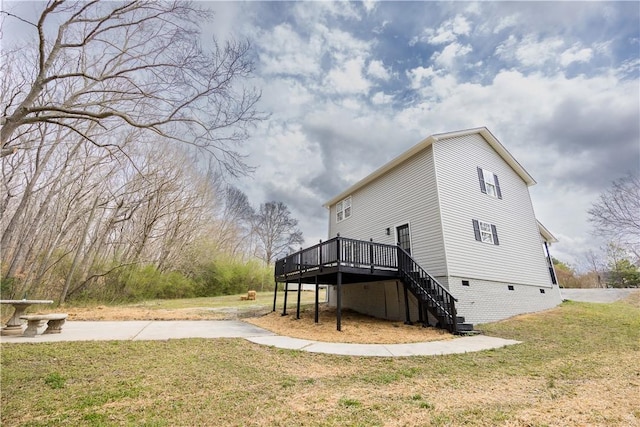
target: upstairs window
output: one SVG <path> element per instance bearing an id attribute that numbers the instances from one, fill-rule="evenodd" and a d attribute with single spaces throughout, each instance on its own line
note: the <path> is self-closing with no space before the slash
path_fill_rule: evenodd
<path id="1" fill-rule="evenodd" d="M 499 245 L 499 243 L 496 226 L 492 224 L 477 220 L 472 220 L 475 237 L 475 240 L 481 242 L 490 244 Z"/>
<path id="2" fill-rule="evenodd" d="M 478 176 L 480 185 L 481 192 L 497 198 L 502 200 L 502 196 L 498 178 L 498 176 L 487 170 L 477 167 Z"/>
<path id="3" fill-rule="evenodd" d="M 352 212 L 351 205 L 351 195 L 345 199 L 339 202 L 336 206 L 336 214 L 337 222 L 339 222 L 350 217 Z"/>

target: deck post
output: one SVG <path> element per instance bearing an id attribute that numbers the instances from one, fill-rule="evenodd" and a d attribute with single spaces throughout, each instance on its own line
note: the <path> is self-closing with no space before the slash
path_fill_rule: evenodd
<path id="1" fill-rule="evenodd" d="M 373 275 L 374 269 L 374 255 L 373 242 L 373 238 L 370 238 L 369 250 L 370 270 Z"/>
<path id="2" fill-rule="evenodd" d="M 403 283 L 404 294 L 405 314 L 406 319 L 404 323 L 406 325 L 410 325 L 414 324 L 411 321 L 410 316 L 409 305 L 408 292 L 407 285 Z"/>
<path id="3" fill-rule="evenodd" d="M 342 294 L 341 296 L 342 290 L 342 273 L 338 270 L 337 277 L 337 310 L 336 315 L 337 327 L 337 331 L 341 331 L 341 312 Z"/>
<path id="4" fill-rule="evenodd" d="M 289 281 L 285 281 L 284 294 L 284 302 L 282 316 L 286 316 L 287 314 L 286 310 L 287 308 L 288 289 L 288 285 Z"/>
<path id="5" fill-rule="evenodd" d="M 277 299 L 278 283 L 276 279 L 274 289 L 273 309 L 272 312 L 275 312 L 276 310 L 276 301 Z"/>
<path id="6" fill-rule="evenodd" d="M 315 278 L 315 307 L 314 322 L 317 323 L 319 322 L 319 288 L 318 275 L 316 275 Z"/>
<path id="7" fill-rule="evenodd" d="M 300 310 L 301 300 L 302 282 L 301 277 L 299 277 L 298 283 L 297 298 L 297 302 L 296 319 L 300 319 Z"/>

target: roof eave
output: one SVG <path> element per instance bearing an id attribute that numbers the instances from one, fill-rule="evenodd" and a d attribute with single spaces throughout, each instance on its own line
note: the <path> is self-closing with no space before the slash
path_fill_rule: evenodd
<path id="1" fill-rule="evenodd" d="M 547 243 L 556 243 L 560 241 L 544 226 L 541 222 L 537 220 L 538 227 L 540 234 L 544 239 Z"/>

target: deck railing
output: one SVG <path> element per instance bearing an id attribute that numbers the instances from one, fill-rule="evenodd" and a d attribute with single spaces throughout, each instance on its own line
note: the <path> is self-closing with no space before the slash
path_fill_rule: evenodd
<path id="1" fill-rule="evenodd" d="M 370 268 L 372 272 L 376 269 L 397 270 L 397 247 L 393 245 L 382 244 L 371 241 L 364 241 L 346 238 L 338 236 L 332 239 L 294 253 L 276 261 L 275 266 L 275 277 L 284 277 L 294 274 L 299 274 L 315 270 L 321 270 L 328 267 L 347 266 L 362 268 Z"/>

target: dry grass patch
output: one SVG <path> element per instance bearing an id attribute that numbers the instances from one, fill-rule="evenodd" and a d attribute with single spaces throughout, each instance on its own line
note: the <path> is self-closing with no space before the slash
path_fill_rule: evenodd
<path id="1" fill-rule="evenodd" d="M 282 316 L 280 312 L 270 313 L 259 318 L 244 319 L 249 323 L 264 328 L 280 335 L 317 341 L 347 343 L 376 344 L 409 343 L 450 339 L 454 337 L 446 331 L 430 327 L 424 328 L 420 324 L 406 325 L 402 322 L 394 322 L 378 319 L 349 310 L 343 310 L 342 317 L 341 331 L 336 331 L 336 309 L 322 305 L 319 314 L 319 324 L 314 322 L 314 308 L 306 308 L 300 311 L 300 319 L 297 319 L 295 309 L 289 311 L 288 316 Z"/>
<path id="2" fill-rule="evenodd" d="M 565 303 L 553 310 L 479 326 L 492 335 L 518 339 L 524 343 L 493 350 L 465 354 L 430 357 L 390 358 L 335 356 L 261 346 L 241 339 L 89 342 L 31 343 L 3 345 L 1 355 L 1 423 L 3 427 L 136 425 L 161 426 L 435 426 L 572 426 L 639 426 L 640 364 L 640 309 L 630 300 L 611 304 Z M 335 317 L 324 322 L 335 328 Z"/>

